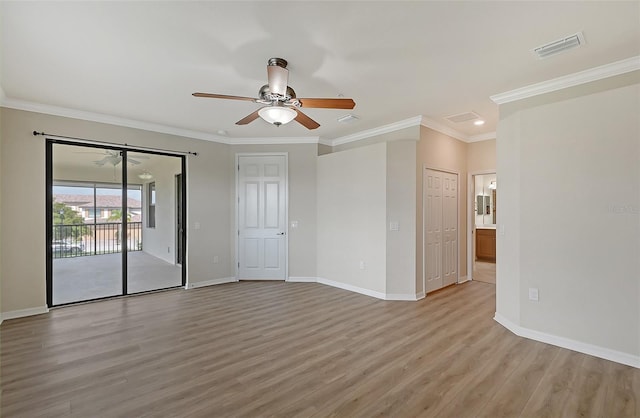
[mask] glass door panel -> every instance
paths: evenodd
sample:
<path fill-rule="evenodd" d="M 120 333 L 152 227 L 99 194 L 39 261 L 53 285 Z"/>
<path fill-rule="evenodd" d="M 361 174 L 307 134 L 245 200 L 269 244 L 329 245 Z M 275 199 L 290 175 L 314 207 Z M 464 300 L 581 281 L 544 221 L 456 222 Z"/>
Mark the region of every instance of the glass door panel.
<path fill-rule="evenodd" d="M 51 213 L 52 217 L 51 246 L 51 285 L 52 305 L 56 305 L 114 296 L 122 294 L 122 258 L 119 246 L 121 231 L 120 225 L 110 219 L 111 213 L 122 206 L 121 159 L 119 151 L 102 148 L 54 143 L 52 147 L 52 202 Z"/>
<path fill-rule="evenodd" d="M 182 268 L 178 259 L 182 248 L 177 244 L 182 242 L 181 231 L 177 226 L 181 221 L 181 210 L 182 205 L 181 190 L 176 185 L 176 175 L 182 177 L 182 158 L 178 157 L 128 151 L 127 156 L 128 201 L 127 256 L 127 293 L 134 293 L 182 286 Z"/>

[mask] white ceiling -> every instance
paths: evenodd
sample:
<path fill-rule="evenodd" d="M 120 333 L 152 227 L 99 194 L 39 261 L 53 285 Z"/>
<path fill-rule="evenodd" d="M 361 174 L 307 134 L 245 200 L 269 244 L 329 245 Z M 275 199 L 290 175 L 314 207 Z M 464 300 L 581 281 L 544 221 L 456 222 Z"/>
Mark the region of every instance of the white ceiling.
<path fill-rule="evenodd" d="M 0 78 L 4 104 L 10 107 L 64 108 L 209 134 L 212 139 L 223 129 L 232 138 L 281 137 L 334 139 L 421 115 L 459 132 L 465 139 L 485 136 L 496 130 L 497 107 L 488 96 L 640 55 L 640 2 L 585 1 L 573 2 L 453 2 L 328 2 L 270 2 L 266 1 L 236 2 L 0 2 L 2 58 Z M 349 111 L 326 109 L 308 109 L 304 111 L 322 126 L 311 132 L 295 122 L 277 128 L 259 119 L 244 127 L 234 123 L 259 107 L 256 103 L 191 97 L 195 91 L 256 97 L 259 88 L 266 83 L 266 62 L 271 56 L 289 60 L 289 83 L 300 97 L 352 97 L 357 104 L 352 113 L 361 119 L 345 125 L 335 120 Z M 539 61 L 531 49 L 579 31 L 584 32 L 586 46 Z M 488 121 L 479 128 L 468 122 L 454 125 L 443 118 L 447 116 L 473 110 Z"/>

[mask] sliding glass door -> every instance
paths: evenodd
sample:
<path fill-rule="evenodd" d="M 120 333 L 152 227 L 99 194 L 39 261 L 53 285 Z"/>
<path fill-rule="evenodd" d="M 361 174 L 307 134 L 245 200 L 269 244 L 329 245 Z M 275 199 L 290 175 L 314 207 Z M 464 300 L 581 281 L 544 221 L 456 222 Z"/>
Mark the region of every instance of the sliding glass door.
<path fill-rule="evenodd" d="M 47 300 L 49 306 L 53 306 L 180 286 L 184 284 L 184 266 L 176 262 L 177 242 L 184 243 L 184 232 L 176 228 L 178 217 L 177 208 L 184 206 L 184 197 L 178 195 L 175 185 L 175 175 L 183 177 L 184 157 L 114 148 L 92 146 L 49 140 L 47 144 L 47 203 Z"/>
<path fill-rule="evenodd" d="M 139 198 L 141 205 L 139 212 L 131 211 L 127 216 L 131 219 L 139 220 L 142 240 L 128 240 L 130 249 L 127 261 L 127 275 L 128 293 L 135 293 L 178 286 L 182 285 L 182 267 L 176 260 L 177 249 L 176 241 L 182 242 L 182 237 L 176 237 L 176 225 L 178 218 L 175 202 L 179 200 L 174 183 L 175 176 L 182 173 L 182 159 L 174 156 L 152 155 L 128 152 L 129 161 L 143 161 L 147 157 L 153 164 L 153 171 L 137 165 L 128 165 L 128 182 L 141 182 Z M 128 237 L 137 231 L 132 229 L 127 231 Z"/>

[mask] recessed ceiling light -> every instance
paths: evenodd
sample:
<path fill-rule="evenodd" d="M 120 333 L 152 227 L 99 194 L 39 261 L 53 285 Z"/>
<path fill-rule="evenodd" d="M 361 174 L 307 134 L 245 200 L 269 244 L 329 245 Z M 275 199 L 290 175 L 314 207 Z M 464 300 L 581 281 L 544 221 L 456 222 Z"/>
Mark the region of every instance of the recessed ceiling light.
<path fill-rule="evenodd" d="M 474 120 L 474 125 L 479 126 L 483 125 L 485 122 L 485 121 L 480 119 L 475 121 Z"/>

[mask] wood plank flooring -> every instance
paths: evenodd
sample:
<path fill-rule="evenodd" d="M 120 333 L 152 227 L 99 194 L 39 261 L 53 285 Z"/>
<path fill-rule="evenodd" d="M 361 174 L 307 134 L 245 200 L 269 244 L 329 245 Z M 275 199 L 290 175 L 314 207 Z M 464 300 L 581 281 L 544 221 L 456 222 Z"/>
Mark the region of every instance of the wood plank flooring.
<path fill-rule="evenodd" d="M 487 283 L 496 284 L 496 263 L 492 262 L 480 261 L 476 260 L 474 264 L 473 276 L 473 280 L 482 282 Z"/>
<path fill-rule="evenodd" d="M 12 417 L 373 417 L 640 417 L 640 370 L 515 336 L 494 321 L 495 285 L 473 282 L 447 288 L 415 303 L 384 301 L 314 283 L 242 282 L 184 291 L 178 290 L 62 308 L 40 316 L 5 321 L 0 328 L 1 417 Z"/>

